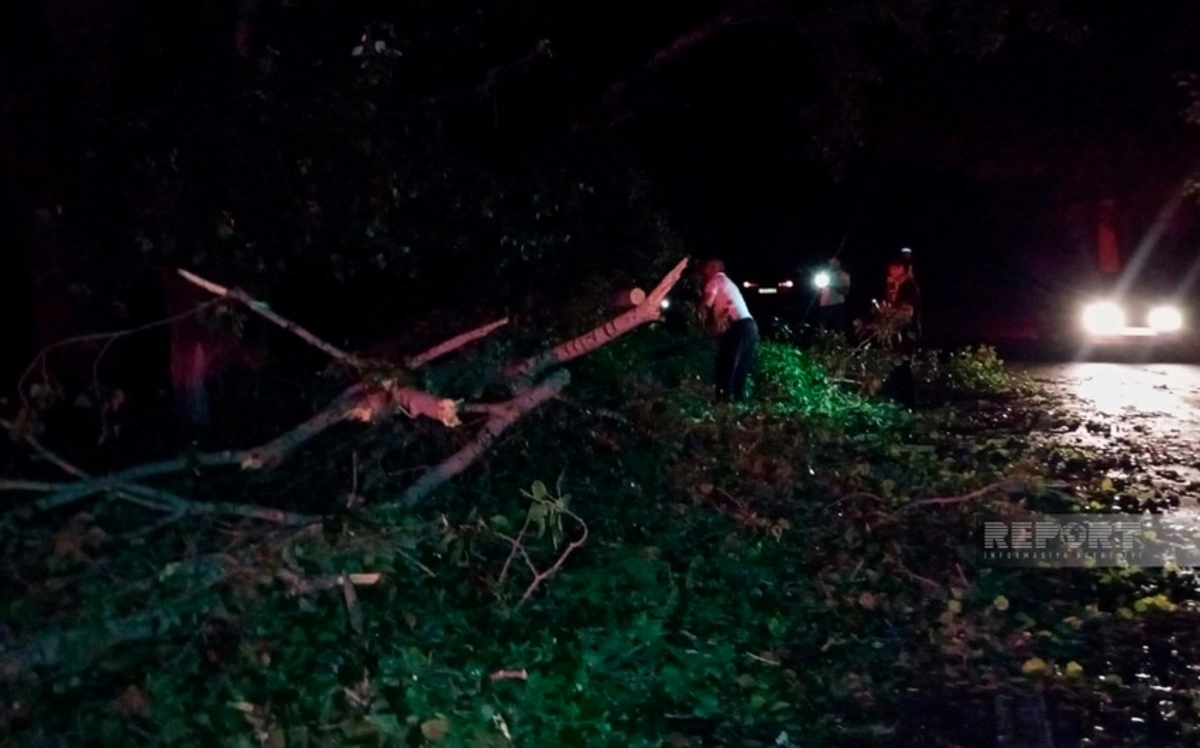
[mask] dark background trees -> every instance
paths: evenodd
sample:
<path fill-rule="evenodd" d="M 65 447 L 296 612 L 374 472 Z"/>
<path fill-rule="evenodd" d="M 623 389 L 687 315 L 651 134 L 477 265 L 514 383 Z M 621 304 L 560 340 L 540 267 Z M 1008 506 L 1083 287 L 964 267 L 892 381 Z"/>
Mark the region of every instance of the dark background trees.
<path fill-rule="evenodd" d="M 255 289 L 285 305 L 303 301 L 332 332 L 363 339 L 391 334 L 390 319 L 440 306 L 519 306 L 537 289 L 540 307 L 574 280 L 657 257 L 663 249 L 816 260 L 840 246 L 866 294 L 879 258 L 903 245 L 917 246 L 932 303 L 959 318 L 974 301 L 949 289 L 984 284 L 999 300 L 1094 253 L 1097 217 L 1106 201 L 1117 200 L 1124 248 L 1137 243 L 1168 191 L 1190 166 L 1191 136 L 1178 114 L 1185 101 L 1171 78 L 1194 54 L 1196 13 L 1188 4 L 1075 6 L 1058 2 L 706 3 L 647 7 L 631 4 L 398 7 L 375 3 L 266 2 L 162 4 L 94 0 L 28 4 L 14 18 L 5 99 L 11 246 L 24 246 L 41 343 L 75 330 L 65 309 L 72 298 L 91 310 L 81 316 L 98 325 L 120 285 L 137 287 L 153 265 L 184 264 Z"/>

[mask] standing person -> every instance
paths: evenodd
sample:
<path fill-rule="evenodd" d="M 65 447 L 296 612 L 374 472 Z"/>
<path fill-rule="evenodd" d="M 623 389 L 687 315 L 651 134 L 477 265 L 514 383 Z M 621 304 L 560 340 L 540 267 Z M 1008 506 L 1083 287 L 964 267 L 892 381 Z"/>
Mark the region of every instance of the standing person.
<path fill-rule="evenodd" d="M 916 385 L 912 367 L 912 359 L 920 338 L 921 326 L 921 296 L 911 264 L 902 259 L 893 262 L 888 266 L 887 285 L 885 298 L 887 307 L 901 315 L 902 321 L 897 338 L 892 341 L 901 357 L 901 362 L 890 374 L 884 387 L 887 392 L 908 407 L 916 407 Z"/>
<path fill-rule="evenodd" d="M 721 401 L 744 399 L 747 380 L 758 340 L 758 328 L 738 287 L 725 273 L 723 261 L 711 259 L 702 263 L 701 270 L 704 282 L 703 303 L 706 330 L 719 336 L 719 342 L 715 365 L 715 382 L 716 398 Z"/>
<path fill-rule="evenodd" d="M 921 293 L 915 279 L 915 274 L 911 264 L 902 259 L 891 263 L 888 268 L 887 285 L 885 299 L 889 307 L 902 313 L 907 321 L 901 329 L 901 340 L 902 348 L 912 348 L 920 338 L 921 324 Z"/>
<path fill-rule="evenodd" d="M 831 258 L 825 271 L 819 289 L 820 325 L 822 329 L 844 333 L 846 328 L 846 298 L 851 282 L 850 274 L 844 270 L 837 258 Z"/>

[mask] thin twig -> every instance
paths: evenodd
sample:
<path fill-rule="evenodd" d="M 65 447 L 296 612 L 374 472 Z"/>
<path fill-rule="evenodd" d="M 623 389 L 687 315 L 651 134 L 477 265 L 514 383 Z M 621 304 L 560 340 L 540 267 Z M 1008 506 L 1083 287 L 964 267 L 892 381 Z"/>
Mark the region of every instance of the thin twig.
<path fill-rule="evenodd" d="M 510 552 L 503 565 L 498 577 L 498 583 L 503 584 L 505 581 L 512 561 L 516 555 L 527 530 L 531 522 L 531 515 L 527 513 L 526 519 L 516 538 L 510 539 Z"/>
<path fill-rule="evenodd" d="M 101 340 L 105 340 L 111 343 L 117 339 L 175 322 L 210 306 L 217 304 L 220 300 L 212 300 L 187 311 L 133 328 L 103 333 L 94 333 L 75 336 L 49 344 L 37 353 L 18 381 L 17 390 L 25 407 L 31 407 L 24 393 L 24 382 L 40 363 L 43 369 L 43 376 L 46 376 L 46 354 L 55 349 L 77 343 Z M 98 369 L 99 361 L 107 349 L 107 344 L 98 354 L 93 367 L 93 380 Z"/>
<path fill-rule="evenodd" d="M 57 491 L 73 484 L 65 483 L 56 483 L 41 481 L 34 481 L 7 479 L 0 479 L 0 491 L 35 492 L 40 492 L 44 493 Z"/>
<path fill-rule="evenodd" d="M 781 665 L 780 661 L 771 660 L 753 653 L 746 652 L 746 656 L 756 661 L 769 665 L 777 667 Z"/>
<path fill-rule="evenodd" d="M 920 582 L 933 589 L 941 589 L 942 585 L 930 579 L 916 574 L 910 570 L 897 558 L 895 562 L 900 571 L 913 580 Z"/>
<path fill-rule="evenodd" d="M 1006 478 L 990 484 L 979 489 L 959 496 L 929 498 L 912 501 L 891 515 L 888 519 L 893 519 L 914 508 L 922 506 L 940 506 L 964 503 L 985 499 L 997 493 L 1013 494 L 1026 488 L 1026 482 L 1013 478 Z"/>
<path fill-rule="evenodd" d="M 89 477 L 85 472 L 67 461 L 45 447 L 31 434 L 24 434 L 21 438 L 42 457 L 74 477 L 81 478 Z M 15 435 L 14 424 L 6 419 L 0 418 L 0 426 Z"/>
<path fill-rule="evenodd" d="M 537 573 L 535 577 L 523 594 L 520 602 L 523 603 L 529 599 L 543 582 L 550 578 L 560 571 L 567 558 L 576 550 L 585 544 L 589 536 L 589 530 L 587 524 L 576 514 L 564 508 L 562 512 L 580 524 L 583 532 L 579 538 L 571 542 L 551 567 L 544 572 Z"/>
<path fill-rule="evenodd" d="M 396 549 L 396 552 L 406 560 L 418 568 L 430 578 L 437 578 L 437 574 L 410 554 L 402 550 Z"/>
<path fill-rule="evenodd" d="M 108 483 L 104 478 L 98 483 L 105 483 L 98 491 L 115 490 L 124 501 L 160 511 L 169 510 L 180 515 L 221 514 L 257 519 L 285 525 L 300 525 L 319 521 L 320 517 L 283 511 L 254 505 L 225 502 L 195 502 L 154 488 L 121 482 Z M 77 495 L 81 498 L 92 493 L 78 495 L 79 488 L 88 489 L 90 484 L 86 481 L 78 483 L 56 483 L 15 480 L 0 480 L 0 491 L 16 491 L 49 493 L 53 495 L 38 502 L 37 508 L 62 506 L 61 497 L 65 495 Z"/>
<path fill-rule="evenodd" d="M 239 289 L 225 287 L 210 281 L 183 269 L 177 269 L 178 274 L 186 280 L 220 297 L 233 299 L 241 302 L 253 311 L 336 359 L 356 367 L 362 367 L 364 362 L 353 354 L 345 351 L 323 340 L 294 322 L 285 318 L 271 310 L 268 305 L 251 297 Z"/>

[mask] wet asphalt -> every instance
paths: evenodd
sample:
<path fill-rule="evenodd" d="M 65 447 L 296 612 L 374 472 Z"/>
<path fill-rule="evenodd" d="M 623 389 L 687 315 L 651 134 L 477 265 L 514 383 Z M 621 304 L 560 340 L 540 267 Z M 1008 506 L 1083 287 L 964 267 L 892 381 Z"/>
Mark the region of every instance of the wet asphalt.
<path fill-rule="evenodd" d="M 1140 363 L 1109 361 L 1013 363 L 1014 368 L 1027 374 L 1062 397 L 1081 420 L 1079 427 L 1055 437 L 1059 443 L 1089 447 L 1112 454 L 1132 457 L 1142 473 L 1153 478 L 1153 483 L 1177 493 L 1192 508 L 1200 504 L 1200 365 L 1192 363 Z"/>

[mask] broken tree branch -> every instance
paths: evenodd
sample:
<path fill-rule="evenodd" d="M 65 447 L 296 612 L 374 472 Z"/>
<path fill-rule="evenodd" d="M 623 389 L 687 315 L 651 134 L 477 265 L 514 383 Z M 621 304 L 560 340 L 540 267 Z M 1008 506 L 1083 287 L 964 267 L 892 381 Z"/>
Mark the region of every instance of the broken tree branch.
<path fill-rule="evenodd" d="M 461 334 L 409 359 L 407 363 L 410 369 L 416 369 L 459 348 L 484 337 L 508 323 L 510 319 L 506 317 Z"/>
<path fill-rule="evenodd" d="M 662 302 L 679 280 L 689 261 L 685 258 L 675 266 L 643 301 L 634 308 L 620 315 L 601 326 L 509 368 L 505 373 L 512 379 L 526 383 L 551 367 L 562 364 L 586 354 L 608 343 L 644 323 L 661 319 Z"/>
<path fill-rule="evenodd" d="M 359 367 L 363 366 L 363 361 L 353 354 L 342 350 L 323 340 L 297 324 L 279 315 L 270 309 L 268 305 L 251 297 L 239 289 L 225 287 L 210 281 L 183 269 L 177 269 L 178 274 L 189 282 L 217 296 L 237 300 L 261 316 L 293 334 L 334 358 L 353 366 Z"/>
<path fill-rule="evenodd" d="M 320 519 L 314 516 L 281 511 L 252 505 L 222 502 L 212 503 L 195 502 L 165 491 L 130 482 L 120 482 L 112 485 L 119 498 L 151 508 L 172 510 L 174 517 L 180 519 L 189 514 L 225 514 L 260 519 L 281 524 L 295 525 L 315 522 Z M 69 474 L 83 481 L 92 481 L 91 476 L 45 447 L 31 435 L 25 434 L 23 438 L 39 455 Z M 17 490 L 48 492 L 64 491 L 75 488 L 79 484 L 20 481 L 0 481 L 0 491 Z M 12 432 L 12 423 L 0 418 L 0 425 Z"/>
<path fill-rule="evenodd" d="M 34 504 L 35 511 L 49 511 L 103 492 L 119 491 L 157 501 L 166 508 L 179 510 L 186 506 L 209 506 L 203 510 L 188 508 L 188 512 L 205 511 L 235 514 L 286 524 L 316 521 L 315 517 L 235 505 L 199 504 L 136 484 L 144 479 L 197 468 L 237 465 L 246 470 L 276 466 L 301 445 L 333 425 L 348 420 L 371 422 L 395 413 L 432 418 L 451 428 L 460 425 L 458 402 L 390 381 L 377 383 L 364 381 L 347 389 L 334 402 L 302 424 L 256 448 L 200 454 L 136 466 L 97 478 L 89 478 L 76 469 L 67 471 L 82 479 L 77 483 L 37 489 L 52 492 Z M 514 366 L 509 373 L 519 383 L 517 396 L 508 402 L 467 406 L 464 411 L 485 413 L 490 416 L 475 440 L 424 474 L 403 496 L 400 503 L 411 507 L 471 465 L 494 444 L 498 437 L 527 413 L 560 394 L 571 379 L 564 370 L 533 386 L 531 380 L 552 367 L 585 355 L 643 323 L 661 318 L 661 303 L 680 278 L 689 261 L 680 261 L 641 303 L 602 326 Z M 362 360 L 323 341 L 237 289 L 229 289 L 181 269 L 176 271 L 186 280 L 218 296 L 237 299 L 256 312 L 337 359 L 358 366 Z M 486 335 L 506 323 L 506 318 L 466 332 L 411 359 L 410 365 L 419 366 Z"/>
<path fill-rule="evenodd" d="M 255 505 L 224 502 L 199 502 L 188 500 L 168 492 L 132 483 L 117 482 L 91 492 L 89 483 L 103 483 L 99 481 L 86 480 L 74 483 L 57 483 L 15 480 L 0 480 L 0 491 L 53 493 L 34 506 L 41 511 L 44 507 L 55 508 L 66 504 L 50 502 L 56 497 L 71 496 L 65 503 L 111 489 L 124 501 L 159 511 L 170 511 L 179 518 L 188 515 L 219 514 L 258 519 L 284 525 L 300 525 L 320 521 L 319 517 L 283 511 Z"/>
<path fill-rule="evenodd" d="M 427 472 L 405 492 L 399 503 L 405 506 L 414 506 L 439 487 L 453 478 L 470 466 L 492 446 L 500 435 L 524 415 L 534 410 L 561 392 L 570 382 L 569 372 L 561 369 L 536 386 L 526 390 L 499 409 L 488 419 L 475 440 Z"/>
<path fill-rule="evenodd" d="M 104 476 L 81 481 L 71 484 L 37 501 L 34 506 L 35 511 L 48 511 L 65 506 L 96 494 L 119 489 L 147 478 L 181 472 L 198 467 L 209 467 L 239 465 L 248 455 L 240 451 L 224 451 L 214 453 L 200 454 L 143 464 Z"/>

